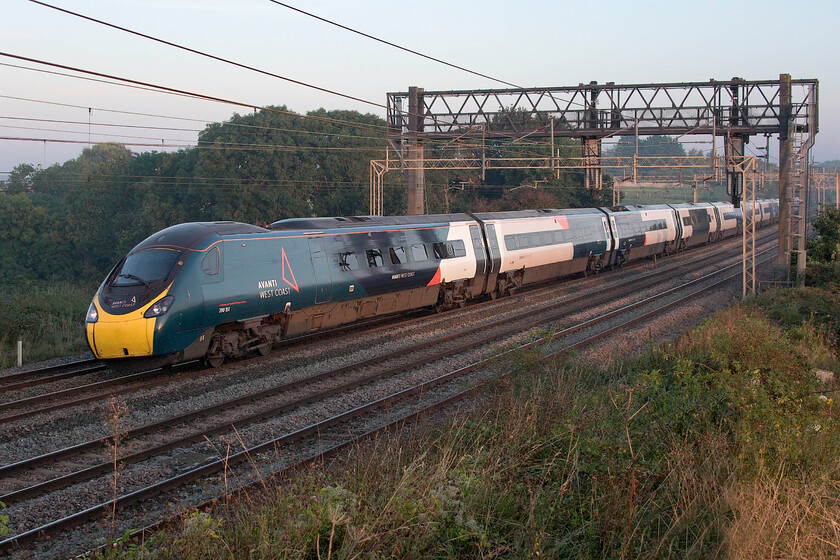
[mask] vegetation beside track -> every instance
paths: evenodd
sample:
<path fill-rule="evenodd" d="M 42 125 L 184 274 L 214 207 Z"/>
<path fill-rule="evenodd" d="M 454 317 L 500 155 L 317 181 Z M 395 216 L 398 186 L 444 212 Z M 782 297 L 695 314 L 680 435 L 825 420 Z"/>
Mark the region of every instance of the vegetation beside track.
<path fill-rule="evenodd" d="M 182 524 L 157 535 L 140 548 L 125 542 L 108 556 L 171 558 L 376 558 L 501 557 L 510 558 L 727 557 L 746 558 L 827 556 L 840 551 L 840 470 L 840 427 L 835 400 L 836 381 L 822 381 L 816 372 L 838 371 L 836 318 L 840 316 L 840 295 L 830 290 L 808 289 L 767 293 L 750 302 L 721 312 L 672 343 L 620 364 L 541 363 L 533 353 L 516 358 L 521 374 L 488 396 L 486 406 L 429 430 L 405 430 L 361 445 L 351 457 L 326 466 L 316 466 L 279 483 L 266 481 L 267 492 L 253 492 L 215 510 L 188 515 Z"/>
<path fill-rule="evenodd" d="M 42 361 L 51 358 L 78 354 L 88 349 L 84 333 L 84 318 L 97 287 L 92 283 L 79 283 L 61 282 L 49 283 L 30 282 L 17 286 L 3 286 L 0 295 L 0 369 L 15 366 L 17 354 L 17 341 L 22 339 L 24 362 Z"/>

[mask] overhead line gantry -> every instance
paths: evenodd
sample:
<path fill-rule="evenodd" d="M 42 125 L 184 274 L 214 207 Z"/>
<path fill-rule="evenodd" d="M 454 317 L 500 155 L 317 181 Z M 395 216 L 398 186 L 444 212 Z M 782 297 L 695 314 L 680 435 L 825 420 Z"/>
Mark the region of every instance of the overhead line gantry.
<path fill-rule="evenodd" d="M 779 79 L 754 81 L 737 78 L 723 81 L 623 84 L 593 82 L 566 87 L 431 91 L 412 86 L 407 92 L 387 93 L 388 140 L 392 149 L 385 160 L 371 161 L 371 214 L 382 213 L 382 176 L 389 170 L 402 170 L 405 174 L 409 214 L 424 214 L 424 173 L 426 169 L 546 169 L 553 172 L 571 168 L 583 171 L 585 186 L 597 201 L 601 194 L 604 167 L 613 167 L 602 154 L 601 144 L 604 139 L 620 136 L 677 135 L 704 135 L 723 139 L 727 189 L 735 206 L 740 206 L 744 192 L 746 145 L 752 135 L 776 135 L 779 139 L 779 195 L 781 210 L 779 264 L 789 266 L 797 277 L 804 270 L 805 232 L 809 152 L 818 129 L 818 81 L 814 79 L 791 79 L 790 74 L 781 74 Z M 426 159 L 423 144 L 429 141 L 477 140 L 500 139 L 525 139 L 540 140 L 551 146 L 549 157 L 488 158 L 481 149 L 482 156 L 458 160 Z M 554 143 L 555 139 L 578 139 L 582 148 L 580 158 L 562 158 Z"/>

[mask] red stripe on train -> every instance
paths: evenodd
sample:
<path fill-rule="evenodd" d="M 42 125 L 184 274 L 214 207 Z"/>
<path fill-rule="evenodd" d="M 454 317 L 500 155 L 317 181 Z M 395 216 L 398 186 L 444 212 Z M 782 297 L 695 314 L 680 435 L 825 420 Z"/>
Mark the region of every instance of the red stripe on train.
<path fill-rule="evenodd" d="M 441 270 L 439 266 L 437 270 L 433 277 L 427 285 L 428 286 L 436 285 L 440 284 L 441 276 Z"/>

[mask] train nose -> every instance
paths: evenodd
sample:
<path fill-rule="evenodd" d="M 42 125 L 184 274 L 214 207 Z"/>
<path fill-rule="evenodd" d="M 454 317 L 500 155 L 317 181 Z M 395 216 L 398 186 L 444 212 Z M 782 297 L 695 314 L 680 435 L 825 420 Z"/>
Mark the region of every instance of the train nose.
<path fill-rule="evenodd" d="M 150 305 L 122 315 L 116 315 L 108 312 L 101 307 L 95 297 L 88 314 L 86 324 L 86 328 L 89 345 L 99 359 L 150 356 L 153 352 L 154 329 L 157 318 L 144 316 Z"/>
<path fill-rule="evenodd" d="M 88 324 L 88 334 L 91 344 L 98 358 L 111 358 L 147 356 L 152 354 L 152 341 L 155 319 L 140 318 L 129 318 L 125 316 L 109 316 L 101 313 L 99 321 L 93 324 Z"/>

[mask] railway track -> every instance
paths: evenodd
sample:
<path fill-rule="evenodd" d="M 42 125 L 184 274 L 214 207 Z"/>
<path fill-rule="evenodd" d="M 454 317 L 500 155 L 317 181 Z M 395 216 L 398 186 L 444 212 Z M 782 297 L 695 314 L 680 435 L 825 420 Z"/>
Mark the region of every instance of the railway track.
<path fill-rule="evenodd" d="M 93 359 L 80 360 L 58 365 L 21 372 L 7 374 L 0 376 L 0 394 L 16 391 L 26 388 L 44 384 L 51 383 L 102 371 L 108 368 L 101 361 Z"/>
<path fill-rule="evenodd" d="M 599 291 L 567 299 L 545 306 L 538 317 L 526 310 L 516 321 L 507 318 L 436 338 L 431 349 L 426 342 L 408 352 L 404 349 L 363 362 L 356 363 L 238 398 L 201 411 L 195 411 L 132 430 L 126 437 L 134 438 L 133 451 L 119 458 L 125 464 L 132 464 L 205 439 L 230 432 L 232 424 L 240 428 L 358 388 L 428 364 L 432 353 L 439 362 L 476 348 L 483 347 L 539 324 L 551 323 L 604 301 L 617 299 L 617 286 L 613 285 Z M 107 438 L 88 442 L 50 454 L 33 458 L 0 468 L 0 477 L 4 490 L 21 478 L 32 479 L 34 473 L 47 470 L 61 470 L 61 463 L 75 466 L 71 472 L 4 493 L 0 500 L 12 504 L 44 496 L 48 493 L 107 473 L 111 464 L 90 461 L 106 442 Z M 224 464 L 231 467 L 251 456 L 319 434 L 323 435 L 349 419 L 358 417 L 463 377 L 488 365 L 491 358 L 483 358 L 469 365 L 400 390 L 381 398 L 276 438 L 249 446 L 241 452 L 224 457 Z M 162 492 L 167 492 L 218 471 L 219 460 L 205 463 L 150 486 L 125 493 L 118 501 L 119 507 L 124 508 Z M 97 504 L 58 520 L 23 531 L 0 544 L 7 547 L 30 541 L 40 535 L 78 524 L 102 514 L 104 504 Z M 669 294 L 707 280 L 711 274 L 665 292 L 661 292 L 623 308 L 611 311 L 598 318 L 563 327 L 552 337 L 555 342 L 576 332 L 590 328 L 598 322 L 664 298 Z M 667 280 L 659 273 L 627 282 L 637 292 Z M 254 409 L 252 403 L 265 403 L 278 396 L 283 397 L 277 402 Z M 202 429 L 183 429 L 189 422 L 202 421 Z M 738 269 L 721 283 L 740 273 L 740 262 L 726 267 Z M 177 430 L 178 437 L 165 438 L 161 434 Z M 539 339 L 526 345 L 542 344 Z M 726 268 L 712 274 L 721 275 Z M 697 264 L 687 263 L 678 268 Z M 242 407 L 247 413 L 237 412 Z"/>

